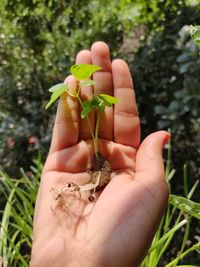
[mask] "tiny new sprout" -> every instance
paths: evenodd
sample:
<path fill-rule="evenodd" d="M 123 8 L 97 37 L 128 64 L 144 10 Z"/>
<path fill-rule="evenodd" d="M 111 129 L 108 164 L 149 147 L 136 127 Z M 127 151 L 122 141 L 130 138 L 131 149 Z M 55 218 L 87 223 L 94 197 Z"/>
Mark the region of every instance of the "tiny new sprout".
<path fill-rule="evenodd" d="M 83 64 L 77 64 L 72 66 L 70 70 L 72 75 L 74 76 L 77 82 L 77 88 L 72 88 L 69 92 L 69 88 L 68 84 L 60 83 L 53 86 L 49 90 L 52 94 L 50 99 L 46 106 L 46 110 L 52 104 L 66 91 L 70 96 L 77 98 L 79 102 L 82 109 L 80 116 L 83 120 L 85 118 L 87 122 L 93 142 L 94 148 L 95 157 L 98 158 L 98 135 L 101 115 L 105 110 L 105 106 L 110 107 L 120 101 L 118 99 L 110 95 L 104 94 L 93 95 L 91 99 L 86 101 L 81 101 L 80 94 L 81 86 L 92 86 L 96 84 L 96 82 L 90 79 L 94 72 L 101 70 L 101 67 L 95 65 Z M 97 116 L 95 128 L 95 132 L 93 132 L 89 118 L 89 113 L 93 110 L 97 111 Z"/>

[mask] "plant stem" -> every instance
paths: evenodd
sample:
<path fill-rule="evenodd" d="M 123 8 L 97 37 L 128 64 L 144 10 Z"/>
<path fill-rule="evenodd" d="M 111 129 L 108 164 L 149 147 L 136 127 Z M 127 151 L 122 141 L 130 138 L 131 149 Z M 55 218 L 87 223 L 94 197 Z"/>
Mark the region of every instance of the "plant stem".
<path fill-rule="evenodd" d="M 95 142 L 95 138 L 92 128 L 91 123 L 88 117 L 86 117 L 86 122 L 87 120 L 88 127 L 90 131 L 91 136 L 94 144 Z M 78 94 L 77 97 L 77 98 L 82 108 L 83 108 L 83 103 L 80 97 L 79 96 Z"/>
<path fill-rule="evenodd" d="M 101 113 L 99 110 L 97 113 L 96 125 L 95 129 L 94 144 L 94 150 L 96 158 L 98 159 L 98 141 L 99 127 L 100 123 Z"/>
<path fill-rule="evenodd" d="M 95 129 L 95 134 L 94 134 L 90 120 L 88 116 L 87 115 L 86 120 L 88 125 L 92 140 L 93 140 L 94 150 L 95 157 L 98 158 L 98 135 L 100 120 L 100 112 L 98 112 L 96 124 Z M 74 96 L 77 97 L 79 103 L 82 109 L 83 109 L 83 103 L 79 95 L 80 91 L 80 83 L 77 79 L 77 90 L 78 91 L 74 90 Z"/>
<path fill-rule="evenodd" d="M 80 93 L 80 88 L 81 90 L 80 83 L 77 79 L 77 85 L 78 89 L 77 87 L 77 93 L 76 91 L 74 92 L 76 97 L 77 97 L 78 100 L 80 104 L 82 109 L 83 109 L 83 103 L 79 95 Z M 95 143 L 93 130 L 91 124 L 91 123 L 87 115 L 86 119 L 90 132 L 93 142 L 94 143 Z"/>

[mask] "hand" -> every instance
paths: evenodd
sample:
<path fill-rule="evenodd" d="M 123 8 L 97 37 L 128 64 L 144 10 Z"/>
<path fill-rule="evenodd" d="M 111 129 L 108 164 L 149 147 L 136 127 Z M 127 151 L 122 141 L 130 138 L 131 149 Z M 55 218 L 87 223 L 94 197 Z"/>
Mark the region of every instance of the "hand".
<path fill-rule="evenodd" d="M 162 148 L 169 138 L 169 133 L 161 131 L 151 134 L 140 144 L 140 125 L 131 76 L 127 64 L 121 59 L 114 60 L 111 64 L 109 50 L 104 42 L 96 42 L 91 46 L 91 51 L 85 50 L 78 53 L 76 60 L 77 64 L 85 63 L 99 65 L 104 69 L 94 74 L 93 78 L 96 82 L 95 87 L 81 88 L 81 99 L 87 99 L 90 94 L 105 93 L 115 96 L 121 100 L 113 108 L 107 108 L 101 122 L 99 136 L 99 151 L 109 162 L 113 171 L 111 180 L 94 202 L 88 202 L 88 192 L 72 195 L 65 203 L 66 209 L 59 205 L 59 199 L 55 200 L 57 194 L 65 182 L 73 182 L 78 185 L 89 183 L 91 178 L 87 170 L 92 167 L 93 157 L 94 152 L 89 130 L 85 120 L 79 119 L 78 106 L 76 100 L 65 94 L 60 98 L 53 133 L 51 147 L 43 171 L 35 209 L 33 241 L 31 267 L 47 266 L 52 267 L 84 266 L 91 267 L 113 267 L 139 266 L 149 247 L 162 216 L 168 199 L 168 188 L 165 180 L 162 153 Z M 74 78 L 70 76 L 64 81 L 71 86 L 76 86 Z M 93 113 L 90 117 L 93 128 L 95 123 L 95 117 Z"/>

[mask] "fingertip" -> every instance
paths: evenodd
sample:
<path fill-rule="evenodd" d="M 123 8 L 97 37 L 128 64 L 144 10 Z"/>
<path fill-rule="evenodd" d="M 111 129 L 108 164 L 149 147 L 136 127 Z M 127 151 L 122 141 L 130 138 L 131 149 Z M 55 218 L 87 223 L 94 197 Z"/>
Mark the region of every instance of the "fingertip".
<path fill-rule="evenodd" d="M 163 148 L 167 141 L 169 141 L 170 135 L 168 132 L 162 130 L 153 133 L 149 135 L 144 139 L 139 148 L 137 154 L 136 160 L 138 169 L 151 172 L 155 174 L 155 177 L 162 177 L 164 174 L 163 157 L 162 152 Z"/>
<path fill-rule="evenodd" d="M 133 82 L 131 74 L 129 68 L 128 64 L 123 60 L 121 59 L 116 59 L 112 61 L 112 68 L 113 78 L 114 88 L 133 88 Z"/>
<path fill-rule="evenodd" d="M 107 55 L 107 54 L 111 52 L 110 51 L 109 47 L 105 42 L 101 41 L 97 41 L 93 43 L 91 47 L 91 52 L 98 51 L 103 54 L 103 53 Z"/>
<path fill-rule="evenodd" d="M 117 65 L 120 64 L 118 65 L 123 65 L 127 67 L 128 69 L 128 65 L 126 61 L 122 59 L 118 58 L 114 59 L 113 58 L 112 64 L 114 67 L 117 63 Z"/>
<path fill-rule="evenodd" d="M 170 139 L 170 133 L 166 131 L 162 130 L 158 131 L 157 131 L 153 133 L 152 133 L 146 137 L 144 141 L 142 142 L 141 146 L 145 146 L 156 147 L 158 146 L 162 148 Z"/>
<path fill-rule="evenodd" d="M 94 43 L 93 43 L 91 47 L 92 59 L 92 64 L 97 65 L 102 67 L 102 71 L 105 72 L 112 72 L 110 56 L 110 51 L 109 46 L 105 43 L 101 41 L 99 41 Z"/>
<path fill-rule="evenodd" d="M 114 59 L 112 62 L 112 67 L 113 71 L 116 70 L 119 72 L 119 71 L 123 73 L 123 72 L 126 73 L 128 72 L 129 74 L 129 67 L 127 63 L 122 59 Z"/>
<path fill-rule="evenodd" d="M 74 94 L 75 89 L 76 91 L 77 83 L 75 77 L 72 75 L 70 75 L 66 77 L 64 81 L 64 84 L 67 84 L 69 89 L 69 92 L 71 92 L 73 96 Z"/>
<path fill-rule="evenodd" d="M 163 154 L 162 152 L 163 148 L 167 141 L 169 141 L 170 135 L 168 132 L 162 130 L 153 133 L 147 136 L 140 146 L 137 153 L 136 158 L 136 172 L 143 181 L 151 182 L 155 182 L 159 187 L 159 191 L 163 194 L 162 198 L 167 200 L 168 193 L 168 189 L 165 177 L 165 171 L 164 167 Z"/>
<path fill-rule="evenodd" d="M 171 134 L 170 133 L 166 131 L 165 134 L 165 136 L 163 140 L 163 146 L 167 144 L 170 140 L 171 138 Z"/>
<path fill-rule="evenodd" d="M 65 78 L 64 83 L 69 85 L 72 86 L 76 86 L 76 80 L 74 76 L 73 75 L 69 75 Z"/>
<path fill-rule="evenodd" d="M 77 54 L 76 59 L 76 64 L 91 64 L 91 51 L 86 49 L 81 51 Z"/>

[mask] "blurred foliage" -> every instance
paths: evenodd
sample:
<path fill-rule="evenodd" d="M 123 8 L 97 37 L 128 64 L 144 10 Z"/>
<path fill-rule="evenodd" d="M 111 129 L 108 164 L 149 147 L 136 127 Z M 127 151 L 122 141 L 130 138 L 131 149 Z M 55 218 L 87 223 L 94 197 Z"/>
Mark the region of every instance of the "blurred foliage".
<path fill-rule="evenodd" d="M 99 1 L 90 1 L 86 0 L 82 1 L 74 0 L 69 1 L 53 0 L 48 0 L 44 1 L 36 0 L 24 1 L 6 0 L 0 2 L 0 103 L 1 107 L 0 120 L 0 133 L 1 137 L 0 150 L 0 163 L 8 173 L 15 173 L 19 166 L 29 166 L 34 153 L 36 150 L 48 147 L 52 125 L 52 115 L 43 110 L 49 96 L 48 88 L 54 84 L 63 81 L 69 68 L 74 62 L 75 55 L 80 49 L 89 48 L 93 41 L 99 40 L 103 40 L 111 46 L 114 56 L 122 43 L 124 30 L 129 28 L 131 21 L 130 13 L 133 12 L 130 8 L 130 1 L 109 1 L 105 0 Z"/>
<path fill-rule="evenodd" d="M 190 34 L 195 44 L 200 48 L 200 25 L 196 26 L 191 25 L 190 28 Z"/>
<path fill-rule="evenodd" d="M 199 16 L 200 10 L 200 3 L 195 6 L 187 6 L 184 1 L 155 1 L 157 13 L 149 9 L 148 16 L 150 17 L 146 37 L 143 41 L 138 49 L 132 62 L 130 63 L 134 78 L 136 91 L 143 128 L 143 134 L 145 135 L 157 129 L 172 129 L 172 148 L 174 157 L 173 161 L 177 169 L 182 169 L 181 165 L 187 162 L 190 168 L 193 181 L 197 178 L 200 171 L 200 140 L 199 136 L 200 122 L 200 62 L 199 49 L 191 39 L 189 32 L 189 25 L 194 24 L 200 24 L 200 20 Z"/>
<path fill-rule="evenodd" d="M 200 127 L 200 119 L 199 115 L 200 99 L 199 93 L 200 85 L 199 79 L 200 62 L 199 51 L 189 36 L 189 25 L 195 25 L 200 24 L 200 3 L 194 1 L 174 0 L 152 0 L 148 1 L 140 0 L 104 0 L 100 1 L 78 0 L 63 1 L 59 0 L 32 0 L 26 1 L 5 0 L 0 2 L 0 103 L 1 107 L 0 116 L 0 164 L 4 170 L 14 175 L 19 166 L 28 167 L 35 153 L 39 150 L 47 151 L 50 140 L 53 118 L 50 112 L 43 111 L 49 97 L 48 88 L 64 79 L 70 66 L 74 63 L 74 58 L 79 49 L 88 49 L 93 41 L 102 40 L 107 42 L 111 49 L 112 57 L 121 56 L 127 59 L 132 69 L 144 135 L 159 128 L 171 128 L 173 133 L 175 164 L 182 166 L 186 159 L 186 153 L 194 174 L 198 173 L 200 139 L 198 134 Z"/>

